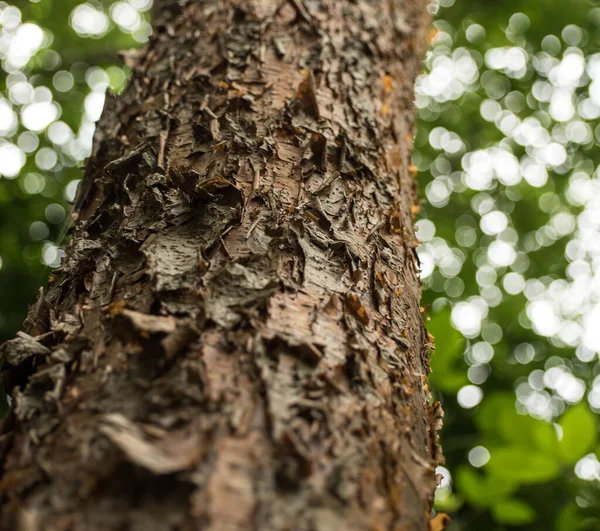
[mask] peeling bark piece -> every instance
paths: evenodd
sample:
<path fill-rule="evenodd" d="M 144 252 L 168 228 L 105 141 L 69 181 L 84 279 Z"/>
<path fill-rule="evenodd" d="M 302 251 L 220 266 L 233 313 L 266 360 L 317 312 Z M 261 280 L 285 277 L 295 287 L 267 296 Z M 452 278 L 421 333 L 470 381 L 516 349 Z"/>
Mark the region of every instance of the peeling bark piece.
<path fill-rule="evenodd" d="M 181 437 L 171 435 L 153 443 L 148 441 L 139 427 L 120 414 L 115 413 L 103 417 L 99 430 L 118 446 L 130 461 L 157 474 L 169 474 L 191 468 L 198 459 L 202 456 L 203 448 L 199 439 L 195 436 Z"/>
<path fill-rule="evenodd" d="M 268 262 L 261 261 L 247 265 L 233 264 L 223 269 L 213 280 L 210 294 L 205 303 L 206 316 L 222 326 L 232 326 L 241 320 L 241 312 L 245 309 L 255 308 L 267 299 L 269 295 L 275 291 L 278 283 L 268 272 Z"/>
<path fill-rule="evenodd" d="M 173 179 L 181 188 L 192 196 L 208 200 L 212 200 L 216 197 L 231 197 L 230 204 L 238 204 L 242 202 L 241 193 L 230 181 L 221 176 L 215 176 L 203 179 L 199 174 L 192 170 L 185 173 L 179 173 L 173 169 Z"/>
<path fill-rule="evenodd" d="M 149 315 L 134 311 L 132 310 L 124 309 L 117 314 L 129 322 L 133 327 L 137 331 L 144 337 L 148 338 L 150 334 L 157 333 L 169 334 L 175 331 L 177 326 L 177 320 L 171 316 L 163 316 Z"/>
<path fill-rule="evenodd" d="M 112 173 L 120 169 L 124 169 L 130 166 L 140 160 L 147 149 L 150 149 L 150 142 L 144 142 L 124 155 L 108 163 L 105 167 L 105 171 Z"/>
<path fill-rule="evenodd" d="M 46 356 L 50 354 L 51 350 L 37 341 L 32 337 L 21 332 L 18 337 L 12 340 L 7 341 L 0 346 L 0 366 L 3 359 L 8 364 L 14 367 L 18 366 L 26 360 L 36 356 Z"/>
<path fill-rule="evenodd" d="M 302 20 L 310 24 L 312 23 L 312 18 L 304 5 L 302 0 L 289 0 L 290 3 L 294 8 Z"/>
<path fill-rule="evenodd" d="M 167 360 L 171 359 L 194 341 L 196 340 L 199 334 L 196 328 L 189 323 L 179 322 L 177 328 L 172 332 L 168 334 L 165 338 L 161 340 L 161 346 L 166 356 Z"/>
<path fill-rule="evenodd" d="M 155 280 L 156 286 L 159 291 L 177 290 L 188 286 L 192 283 L 199 266 L 199 259 L 201 248 L 197 239 L 193 233 L 186 234 L 181 231 L 172 230 L 156 236 L 153 240 L 148 240 L 142 249 L 148 260 L 150 273 Z"/>
<path fill-rule="evenodd" d="M 150 315 L 126 309 L 120 309 L 118 303 L 112 311 L 115 327 L 121 337 L 126 340 L 135 341 L 136 335 L 146 340 L 158 336 L 162 348 L 168 360 L 172 359 L 179 351 L 188 345 L 198 337 L 196 328 L 186 321 L 178 320 L 172 316 L 162 316 Z"/>
<path fill-rule="evenodd" d="M 369 322 L 369 317 L 367 313 L 366 309 L 362 303 L 358 294 L 354 293 L 350 293 L 346 295 L 346 302 L 348 306 L 352 311 L 357 318 L 366 326 Z"/>
<path fill-rule="evenodd" d="M 66 370 L 64 365 L 60 364 L 46 369 L 41 370 L 32 376 L 24 391 L 16 388 L 14 392 L 14 414 L 21 421 L 31 421 L 30 434 L 35 442 L 49 433 L 60 423 L 61 419 L 62 406 L 60 400 L 64 388 L 66 377 Z"/>
<path fill-rule="evenodd" d="M 304 79 L 299 86 L 297 94 L 298 99 L 302 101 L 313 116 L 318 120 L 322 117 L 321 116 L 317 95 L 316 82 L 312 69 L 307 71 L 303 72 Z"/>
<path fill-rule="evenodd" d="M 274 37 L 273 39 L 273 43 L 276 49 L 277 53 L 280 58 L 284 58 L 286 54 L 286 50 L 283 41 L 280 37 Z"/>
<path fill-rule="evenodd" d="M 314 158 L 320 170 L 325 171 L 327 170 L 328 150 L 328 145 L 327 138 L 321 134 L 317 133 L 313 135 L 313 142 L 311 148 L 314 155 Z M 319 200 L 318 195 L 316 200 Z"/>
<path fill-rule="evenodd" d="M 46 299 L 43 288 L 41 286 L 38 291 L 37 300 L 30 308 L 24 323 L 25 330 L 31 335 L 36 336 L 45 332 L 48 328 L 50 321 L 50 305 Z"/>
<path fill-rule="evenodd" d="M 209 531 L 220 531 L 224 529 L 244 529 L 254 516 L 257 504 L 253 489 L 253 463 L 260 461 L 262 442 L 255 433 L 246 440 L 238 440 L 234 438 L 224 438 L 217 451 L 215 467 L 217 473 L 213 475 L 207 487 L 207 494 L 208 502 L 204 508 L 200 504 L 195 510 L 200 514 L 207 512 L 210 520 Z"/>

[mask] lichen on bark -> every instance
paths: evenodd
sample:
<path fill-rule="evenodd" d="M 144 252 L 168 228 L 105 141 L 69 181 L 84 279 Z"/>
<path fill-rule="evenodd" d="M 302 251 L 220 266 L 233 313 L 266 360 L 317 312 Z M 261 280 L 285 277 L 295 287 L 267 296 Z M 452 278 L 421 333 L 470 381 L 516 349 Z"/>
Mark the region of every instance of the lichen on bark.
<path fill-rule="evenodd" d="M 76 202 L 68 254 L 27 318 L 27 332 L 3 347 L 3 380 L 15 399 L 11 415 L 3 422 L 0 438 L 0 529 L 98 530 L 103 529 L 311 530 L 364 529 L 427 530 L 435 482 L 434 469 L 440 457 L 435 434 L 441 414 L 427 392 L 428 340 L 419 309 L 420 291 L 413 219 L 418 199 L 409 165 L 414 123 L 412 91 L 426 42 L 428 18 L 423 0 L 157 1 L 154 35 L 146 51 L 129 56 L 134 74 L 124 95 L 108 98 Z"/>

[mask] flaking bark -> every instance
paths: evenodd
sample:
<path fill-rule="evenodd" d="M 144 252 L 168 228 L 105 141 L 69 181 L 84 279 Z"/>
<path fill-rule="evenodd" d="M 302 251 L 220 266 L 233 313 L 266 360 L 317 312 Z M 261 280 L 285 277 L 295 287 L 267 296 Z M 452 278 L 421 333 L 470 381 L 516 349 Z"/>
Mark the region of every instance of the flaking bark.
<path fill-rule="evenodd" d="M 426 42 L 428 19 L 424 0 L 289 0 L 158 1 L 154 36 L 145 52 L 127 56 L 135 71 L 125 94 L 108 99 L 77 199 L 67 257 L 26 319 L 27 332 L 2 346 L 4 380 L 14 399 L 11 414 L 3 423 L 0 438 L 0 528 L 31 530 L 318 530 L 428 530 L 438 451 L 435 432 L 441 415 L 427 393 L 428 337 L 422 322 L 413 218 L 417 203 L 416 187 L 409 168 L 413 123 L 412 90 Z"/>

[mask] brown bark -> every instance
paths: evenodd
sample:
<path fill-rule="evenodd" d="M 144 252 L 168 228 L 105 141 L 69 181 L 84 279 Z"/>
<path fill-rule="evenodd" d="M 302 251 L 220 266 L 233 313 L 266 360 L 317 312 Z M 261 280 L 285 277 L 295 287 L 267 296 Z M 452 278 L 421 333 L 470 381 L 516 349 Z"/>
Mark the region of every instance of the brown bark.
<path fill-rule="evenodd" d="M 205 1 L 163 1 L 156 15 L 154 39 L 144 53 L 129 57 L 135 72 L 125 94 L 108 100 L 78 197 L 69 253 L 27 318 L 28 333 L 2 346 L 4 383 L 12 390 L 13 409 L 0 435 L 0 528 L 32 530 L 194 529 L 219 530 L 427 530 L 435 481 L 437 413 L 427 394 L 428 338 L 421 319 L 413 221 L 418 196 L 409 165 L 413 124 L 412 89 L 426 42 L 428 20 L 424 0 L 253 0 L 209 0 Z"/>

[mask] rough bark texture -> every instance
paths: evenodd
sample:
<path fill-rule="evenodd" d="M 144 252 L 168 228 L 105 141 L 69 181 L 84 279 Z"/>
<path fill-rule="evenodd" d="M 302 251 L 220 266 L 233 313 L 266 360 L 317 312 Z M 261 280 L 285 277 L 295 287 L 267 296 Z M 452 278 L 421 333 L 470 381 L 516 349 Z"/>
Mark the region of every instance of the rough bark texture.
<path fill-rule="evenodd" d="M 424 0 L 163 1 L 156 14 L 155 35 L 146 51 L 129 57 L 135 71 L 126 93 L 108 101 L 77 200 L 69 254 L 30 313 L 26 332 L 3 346 L 3 377 L 13 396 L 13 408 L 0 437 L 0 529 L 37 530 L 399 530 L 427 530 L 435 481 L 437 411 L 427 393 L 428 337 L 421 318 L 413 217 L 417 209 L 416 187 L 409 166 L 413 127 L 412 88 L 426 42 L 428 20 Z"/>

